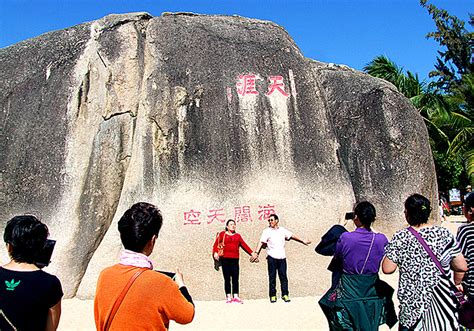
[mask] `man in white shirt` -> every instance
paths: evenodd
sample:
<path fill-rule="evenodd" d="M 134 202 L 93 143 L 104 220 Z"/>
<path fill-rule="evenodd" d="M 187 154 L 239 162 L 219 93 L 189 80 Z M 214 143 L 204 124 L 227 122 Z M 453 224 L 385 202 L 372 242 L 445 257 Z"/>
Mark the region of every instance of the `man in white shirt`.
<path fill-rule="evenodd" d="M 263 244 L 267 246 L 267 257 L 269 281 L 269 294 L 271 303 L 275 303 L 277 301 L 276 290 L 276 277 L 277 271 L 281 285 L 282 299 L 286 302 L 290 302 L 288 288 L 287 267 L 285 247 L 286 241 L 292 239 L 304 244 L 307 245 L 311 244 L 311 241 L 305 239 L 301 239 L 290 231 L 278 225 L 279 219 L 276 214 L 272 214 L 268 217 L 269 227 L 264 230 L 262 234 L 259 242 L 255 251 L 257 257 L 251 257 L 249 261 L 253 262 L 257 259 Z"/>

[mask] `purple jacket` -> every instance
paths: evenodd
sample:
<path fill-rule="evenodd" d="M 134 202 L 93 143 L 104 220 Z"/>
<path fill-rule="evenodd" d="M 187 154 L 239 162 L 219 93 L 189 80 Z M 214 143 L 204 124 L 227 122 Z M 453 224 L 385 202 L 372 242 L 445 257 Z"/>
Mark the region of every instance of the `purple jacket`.
<path fill-rule="evenodd" d="M 358 228 L 352 232 L 346 232 L 341 235 L 336 245 L 335 258 L 342 260 L 343 268 L 343 272 L 347 274 L 374 274 L 378 273 L 381 261 L 384 255 L 384 248 L 388 241 L 385 235 L 380 233 L 375 233 L 364 228 Z M 373 240 L 372 248 L 368 255 L 372 241 Z"/>

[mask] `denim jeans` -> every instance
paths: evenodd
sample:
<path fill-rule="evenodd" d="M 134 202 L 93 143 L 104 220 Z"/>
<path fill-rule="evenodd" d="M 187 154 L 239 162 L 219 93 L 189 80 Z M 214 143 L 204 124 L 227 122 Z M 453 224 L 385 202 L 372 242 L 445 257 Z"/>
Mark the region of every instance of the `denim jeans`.
<path fill-rule="evenodd" d="M 289 294 L 288 289 L 287 266 L 286 259 L 275 259 L 270 256 L 267 256 L 268 269 L 269 281 L 269 297 L 276 296 L 276 275 L 278 271 L 278 276 L 280 280 L 281 286 L 281 295 L 283 296 Z"/>

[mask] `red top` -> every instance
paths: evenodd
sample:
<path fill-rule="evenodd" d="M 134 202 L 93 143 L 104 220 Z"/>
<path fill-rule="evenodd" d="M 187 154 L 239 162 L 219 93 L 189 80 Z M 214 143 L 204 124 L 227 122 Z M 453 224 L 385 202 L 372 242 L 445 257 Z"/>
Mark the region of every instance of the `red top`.
<path fill-rule="evenodd" d="M 221 242 L 225 233 L 224 244 L 224 253 L 223 258 L 239 258 L 239 247 L 241 247 L 250 255 L 252 254 L 252 250 L 243 239 L 240 234 L 236 233 L 229 235 L 222 230 L 216 238 L 213 247 L 213 253 L 217 253 L 217 246 L 219 242 Z"/>

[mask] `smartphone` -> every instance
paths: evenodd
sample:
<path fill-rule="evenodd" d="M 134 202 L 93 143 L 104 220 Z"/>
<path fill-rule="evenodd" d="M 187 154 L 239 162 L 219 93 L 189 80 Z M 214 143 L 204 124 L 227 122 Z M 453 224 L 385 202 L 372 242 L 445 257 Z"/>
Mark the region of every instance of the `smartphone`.
<path fill-rule="evenodd" d="M 172 272 L 164 271 L 154 270 L 165 275 L 169 277 L 174 280 L 176 276 L 176 274 Z"/>
<path fill-rule="evenodd" d="M 37 257 L 35 265 L 41 268 L 45 267 L 49 265 L 51 261 L 51 257 L 56 243 L 56 240 L 47 239 L 43 249 L 42 250 Z"/>
<path fill-rule="evenodd" d="M 354 219 L 354 212 L 348 212 L 345 214 L 345 218 L 346 220 L 350 220 Z"/>

